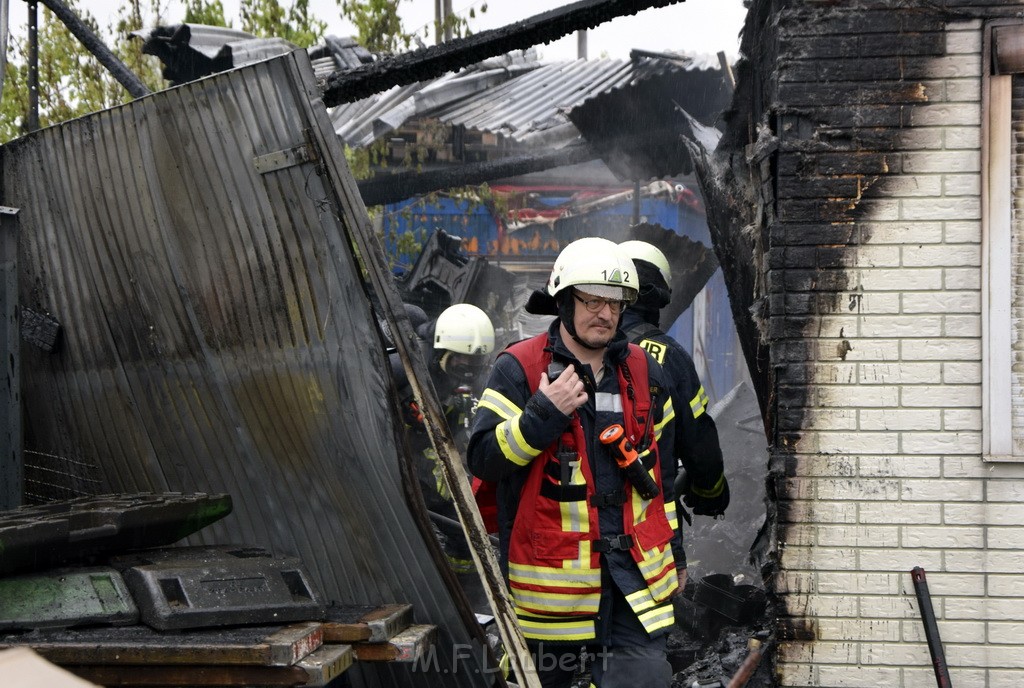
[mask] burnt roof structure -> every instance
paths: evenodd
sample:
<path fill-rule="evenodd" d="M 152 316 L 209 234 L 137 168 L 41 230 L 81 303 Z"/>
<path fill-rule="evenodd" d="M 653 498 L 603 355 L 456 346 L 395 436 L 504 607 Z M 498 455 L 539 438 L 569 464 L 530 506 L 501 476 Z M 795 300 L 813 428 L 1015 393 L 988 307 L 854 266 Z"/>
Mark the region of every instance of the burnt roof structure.
<path fill-rule="evenodd" d="M 698 68 L 689 63 L 684 63 L 685 68 L 669 68 L 672 62 L 681 56 L 644 57 L 637 52 L 633 58 L 634 62 L 660 64 L 661 68 L 649 74 L 638 74 L 628 82 L 612 85 L 569 111 L 568 117 L 582 135 L 618 177 L 627 180 L 644 180 L 691 173 L 693 168 L 689 155 L 680 137 L 680 107 L 705 125 L 715 125 L 720 113 L 730 104 L 732 92 L 720 68 Z"/>
<path fill-rule="evenodd" d="M 427 120 L 457 130 L 498 137 L 495 152 L 485 160 L 451 160 L 456 164 L 425 166 L 421 160 L 416 171 L 382 172 L 359 185 L 368 206 L 398 201 L 417 194 L 494 180 L 601 158 L 621 181 L 638 181 L 691 172 L 690 158 L 678 136 L 680 117 L 676 109 L 682 105 L 710 125 L 727 102 L 729 90 L 720 67 L 700 64 L 685 54 L 635 52 L 630 60 L 604 59 L 542 63 L 531 49 L 492 57 L 436 78 L 393 87 L 328 109 L 336 132 L 345 144 L 359 148 L 393 136 L 401 143 L 399 130 Z M 264 41 L 238 31 L 188 24 L 156 29 L 146 37 L 145 51 L 161 56 L 167 76 L 187 80 L 257 60 L 287 49 L 278 39 Z M 352 40 L 330 36 L 308 51 L 318 79 L 363 68 L 385 59 L 371 54 Z M 390 166 L 402 166 L 396 158 Z"/>
<path fill-rule="evenodd" d="M 504 27 L 483 32 L 403 54 L 345 72 L 337 72 L 326 79 L 323 85 L 324 102 L 329 107 L 356 100 L 391 87 L 404 85 L 436 77 L 495 56 L 549 42 L 578 30 L 591 28 L 619 16 L 635 14 L 642 10 L 675 4 L 680 0 L 580 0 Z"/>

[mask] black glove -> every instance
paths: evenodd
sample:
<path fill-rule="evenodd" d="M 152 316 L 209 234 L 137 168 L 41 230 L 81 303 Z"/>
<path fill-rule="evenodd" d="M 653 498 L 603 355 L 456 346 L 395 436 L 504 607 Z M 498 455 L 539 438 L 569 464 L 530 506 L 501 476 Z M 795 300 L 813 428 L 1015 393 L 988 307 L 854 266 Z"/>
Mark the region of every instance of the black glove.
<path fill-rule="evenodd" d="M 730 501 L 730 493 L 727 479 L 723 473 L 718 483 L 710 490 L 698 488 L 691 483 L 688 475 L 684 475 L 681 484 L 681 491 L 682 499 L 686 506 L 692 510 L 694 514 L 716 517 L 725 513 Z"/>

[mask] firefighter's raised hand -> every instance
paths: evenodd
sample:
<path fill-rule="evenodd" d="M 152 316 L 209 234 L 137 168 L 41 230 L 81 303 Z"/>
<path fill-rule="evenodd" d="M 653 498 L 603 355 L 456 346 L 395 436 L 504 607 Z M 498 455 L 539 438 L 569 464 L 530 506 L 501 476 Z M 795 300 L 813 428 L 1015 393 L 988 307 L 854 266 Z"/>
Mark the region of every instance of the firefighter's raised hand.
<path fill-rule="evenodd" d="M 575 370 L 574 365 L 570 364 L 565 369 L 554 381 L 549 381 L 547 373 L 542 371 L 539 387 L 539 391 L 545 395 L 561 412 L 567 416 L 571 415 L 578 408 L 587 402 L 588 396 L 584 389 L 583 382 Z"/>

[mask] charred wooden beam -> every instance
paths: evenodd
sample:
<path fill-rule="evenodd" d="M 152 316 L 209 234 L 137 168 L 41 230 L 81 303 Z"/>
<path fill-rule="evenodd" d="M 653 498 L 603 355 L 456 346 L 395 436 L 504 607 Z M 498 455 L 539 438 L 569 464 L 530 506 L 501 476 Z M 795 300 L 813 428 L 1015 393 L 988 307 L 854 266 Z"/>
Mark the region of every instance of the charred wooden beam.
<path fill-rule="evenodd" d="M 635 14 L 642 10 L 675 4 L 681 0 L 581 0 L 570 5 L 545 12 L 501 28 L 487 31 L 400 55 L 343 72 L 335 72 L 326 78 L 321 88 L 325 105 L 331 107 L 357 100 L 393 87 L 433 78 L 494 56 L 548 42 L 582 29 L 591 28 L 619 16 Z"/>
<path fill-rule="evenodd" d="M 40 0 L 71 32 L 100 62 L 129 93 L 135 98 L 139 98 L 149 94 L 150 90 L 135 73 L 131 71 L 75 13 L 59 0 Z"/>
<path fill-rule="evenodd" d="M 688 116 L 691 133 L 684 139 L 693 161 L 695 172 L 704 197 L 708 224 L 715 253 L 723 270 L 734 322 L 760 408 L 766 436 L 771 437 L 771 377 L 769 349 L 762 335 L 763 320 L 758 317 L 764 309 L 764 301 L 759 279 L 762 261 L 760 249 L 759 182 L 747 163 L 744 152 L 732 150 L 728 145 L 711 148 L 707 129 Z"/>
<path fill-rule="evenodd" d="M 586 143 L 578 143 L 550 153 L 518 155 L 484 163 L 475 163 L 427 172 L 408 171 L 377 177 L 359 182 L 358 187 L 366 207 L 397 202 L 421 194 L 480 183 L 585 162 L 597 157 Z"/>
<path fill-rule="evenodd" d="M 24 488 L 23 427 L 21 376 L 22 357 L 18 339 L 19 329 L 17 316 L 19 308 L 18 281 L 19 252 L 18 247 L 20 230 L 19 209 L 0 205 L 0 301 L 4 312 L 0 319 L 0 340 L 8 353 L 4 374 L 0 379 L 0 511 L 9 511 L 21 506 Z M 4 549 L 0 542 L 0 552 Z"/>
<path fill-rule="evenodd" d="M 347 239 L 359 257 L 368 286 L 379 300 L 383 320 L 387 325 L 411 387 L 424 415 L 424 425 L 431 443 L 440 460 L 456 512 L 463 525 L 477 571 L 481 578 L 512 669 L 523 688 L 538 688 L 540 682 L 524 637 L 518 623 L 506 585 L 471 490 L 458 450 L 426 368 L 416 344 L 417 338 L 377 237 L 372 231 L 354 179 L 345 169 L 339 141 L 332 131 L 329 137 L 325 128 L 314 125 L 310 130 L 318 147 L 325 151 L 338 151 L 335 155 L 324 155 L 323 162 L 330 178 L 336 180 L 336 194 L 330 204 L 345 228 Z M 414 475 L 411 452 L 407 448 L 403 455 L 406 489 L 418 491 L 417 480 L 407 478 Z M 422 495 L 413 500 L 422 505 Z"/>

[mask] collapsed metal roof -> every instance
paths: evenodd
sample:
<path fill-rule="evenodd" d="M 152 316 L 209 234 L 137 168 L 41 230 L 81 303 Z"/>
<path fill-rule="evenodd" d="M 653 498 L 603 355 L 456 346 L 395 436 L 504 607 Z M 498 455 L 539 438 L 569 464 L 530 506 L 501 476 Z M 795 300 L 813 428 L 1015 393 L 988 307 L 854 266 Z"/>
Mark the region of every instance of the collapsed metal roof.
<path fill-rule="evenodd" d="M 654 77 L 706 71 L 695 68 L 693 59 L 684 55 L 637 56 L 632 59 L 600 59 L 542 63 L 535 50 L 529 49 L 495 57 L 434 79 L 400 86 L 328 109 L 336 132 L 348 146 L 364 147 L 398 129 L 409 120 L 420 117 L 433 118 L 445 124 L 498 134 L 524 147 L 560 147 L 578 139 L 580 133 L 568 113 L 592 98 L 636 85 Z M 187 81 L 221 70 L 243 66 L 296 48 L 279 39 L 261 39 L 237 30 L 191 24 L 183 24 L 134 34 L 146 39 L 145 51 L 156 55 L 165 63 L 165 76 L 174 82 Z M 378 58 L 350 38 L 329 37 L 308 51 L 318 78 L 372 63 Z"/>
<path fill-rule="evenodd" d="M 173 85 L 179 85 L 206 76 L 294 51 L 298 47 L 281 38 L 258 38 L 249 33 L 231 28 L 197 24 L 183 23 L 181 24 L 134 31 L 130 35 L 143 41 L 143 51 L 159 58 L 164 65 L 162 75 Z"/>
<path fill-rule="evenodd" d="M 364 146 L 396 129 L 413 117 L 432 118 L 443 123 L 501 135 L 524 147 L 560 147 L 579 139 L 580 133 L 567 114 L 590 99 L 612 90 L 625 88 L 660 74 L 687 71 L 678 63 L 665 60 L 643 58 L 638 60 L 604 59 L 547 63 L 519 61 L 510 56 L 507 67 L 487 64 L 430 82 L 395 88 L 352 104 L 335 108 L 331 115 L 339 135 L 349 146 Z"/>

